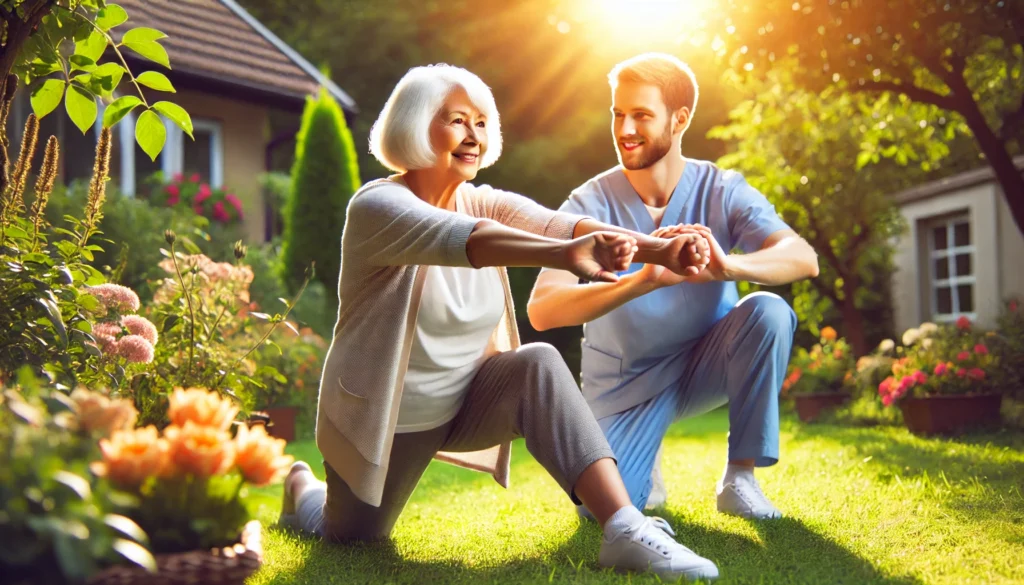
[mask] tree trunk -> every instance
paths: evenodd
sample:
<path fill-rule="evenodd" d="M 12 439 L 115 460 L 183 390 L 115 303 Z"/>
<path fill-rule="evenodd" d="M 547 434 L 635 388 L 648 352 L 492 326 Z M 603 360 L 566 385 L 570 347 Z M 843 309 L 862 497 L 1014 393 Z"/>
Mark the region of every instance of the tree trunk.
<path fill-rule="evenodd" d="M 56 0 L 38 0 L 30 5 L 22 5 L 28 20 L 23 21 L 13 13 L 4 15 L 8 25 L 6 42 L 0 51 L 0 80 L 5 81 L 11 71 L 24 44 L 35 30 L 45 15 L 51 12 Z"/>
<path fill-rule="evenodd" d="M 1024 235 L 1024 178 L 1015 166 L 1012 158 L 1004 143 L 989 126 L 965 82 L 959 77 L 953 77 L 953 94 L 956 98 L 958 112 L 963 115 L 977 142 L 992 168 L 1001 187 L 1015 223 L 1019 231 Z"/>
<path fill-rule="evenodd" d="M 843 286 L 843 299 L 840 306 L 843 324 L 844 335 L 852 347 L 855 356 L 860 357 L 870 352 L 867 341 L 861 315 L 855 303 L 855 297 L 859 284 L 859 280 L 855 278 L 850 279 L 844 279 Z"/>

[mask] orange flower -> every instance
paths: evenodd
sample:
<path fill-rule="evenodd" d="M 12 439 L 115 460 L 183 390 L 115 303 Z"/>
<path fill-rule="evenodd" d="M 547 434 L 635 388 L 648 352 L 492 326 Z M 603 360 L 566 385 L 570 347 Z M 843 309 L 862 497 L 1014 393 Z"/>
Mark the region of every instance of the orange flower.
<path fill-rule="evenodd" d="M 92 467 L 98 475 L 106 476 L 114 483 L 123 487 L 137 487 L 148 477 L 160 474 L 168 463 L 168 442 L 159 438 L 157 429 L 151 425 L 144 428 L 131 430 L 122 430 L 114 432 L 110 439 L 100 439 L 99 444 L 103 459 L 101 463 Z"/>
<path fill-rule="evenodd" d="M 173 425 L 166 428 L 164 434 L 169 444 L 171 462 L 179 472 L 192 474 L 199 477 L 208 477 L 224 473 L 234 464 L 234 445 L 228 432 L 212 426 L 201 426 L 188 419 L 181 427 Z"/>
<path fill-rule="evenodd" d="M 837 333 L 835 329 L 830 326 L 827 326 L 821 330 L 821 338 L 828 341 L 834 341 L 837 337 Z"/>
<path fill-rule="evenodd" d="M 77 407 L 77 418 L 80 428 L 90 433 L 96 432 L 105 437 L 118 430 L 126 430 L 133 427 L 137 419 L 138 414 L 131 401 L 123 399 L 112 399 L 99 393 L 79 388 L 73 391 L 70 397 Z"/>
<path fill-rule="evenodd" d="M 190 421 L 197 425 L 213 427 L 218 430 L 227 430 L 240 410 L 227 398 L 223 398 L 215 392 L 199 388 L 192 388 L 186 389 L 176 388 L 170 398 L 169 403 L 169 416 L 174 426 L 183 427 Z"/>
<path fill-rule="evenodd" d="M 264 425 L 258 425 L 252 428 L 242 425 L 239 429 L 235 440 L 236 446 L 236 453 L 235 462 L 242 474 L 248 482 L 258 486 L 267 485 L 285 474 L 294 460 L 292 456 L 282 454 L 286 441 L 268 436 Z"/>
<path fill-rule="evenodd" d="M 843 355 L 843 353 L 842 349 L 836 348 L 833 352 L 833 357 L 836 359 L 842 359 Z"/>

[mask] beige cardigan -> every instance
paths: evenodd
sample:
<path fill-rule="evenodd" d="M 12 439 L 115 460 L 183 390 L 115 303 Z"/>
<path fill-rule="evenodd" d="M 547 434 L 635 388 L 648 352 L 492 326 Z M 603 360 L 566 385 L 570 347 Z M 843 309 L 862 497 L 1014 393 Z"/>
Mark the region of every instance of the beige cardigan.
<path fill-rule="evenodd" d="M 456 195 L 458 213 L 431 206 L 396 181 L 378 180 L 361 187 L 349 204 L 342 242 L 338 318 L 323 369 L 319 395 L 316 435 L 316 443 L 325 460 L 361 500 L 375 506 L 380 506 L 424 279 L 420 265 L 471 266 L 466 251 L 467 240 L 480 219 L 490 219 L 514 228 L 553 238 L 569 240 L 580 217 L 546 209 L 525 197 L 484 186 L 462 185 Z M 492 474 L 502 486 L 508 487 L 510 443 L 473 453 L 439 453 L 436 458 Z M 487 347 L 488 356 L 520 346 L 506 269 L 498 268 L 505 293 L 506 310 Z"/>

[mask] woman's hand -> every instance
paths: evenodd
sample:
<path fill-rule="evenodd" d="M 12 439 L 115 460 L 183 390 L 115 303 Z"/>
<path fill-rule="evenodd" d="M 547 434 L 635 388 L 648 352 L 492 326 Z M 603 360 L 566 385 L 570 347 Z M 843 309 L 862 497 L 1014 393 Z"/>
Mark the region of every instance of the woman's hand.
<path fill-rule="evenodd" d="M 632 262 L 633 254 L 637 251 L 636 240 L 628 235 L 611 232 L 597 232 L 565 242 L 563 254 L 564 268 L 578 277 L 588 281 L 617 282 L 619 278 L 616 272 L 626 270 Z"/>
<path fill-rule="evenodd" d="M 646 264 L 639 274 L 641 278 L 660 287 L 673 285 L 688 281 L 696 281 L 695 277 L 703 273 L 711 259 L 711 246 L 704 233 L 699 230 L 697 226 L 681 224 L 659 228 L 652 233 L 652 237 L 670 239 L 671 243 L 666 250 L 667 262 L 663 265 L 651 263 Z"/>

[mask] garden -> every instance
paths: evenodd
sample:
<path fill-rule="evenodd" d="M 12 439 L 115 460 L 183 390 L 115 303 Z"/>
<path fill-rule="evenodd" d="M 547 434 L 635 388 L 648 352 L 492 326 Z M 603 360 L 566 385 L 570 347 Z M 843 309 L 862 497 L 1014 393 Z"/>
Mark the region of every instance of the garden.
<path fill-rule="evenodd" d="M 366 111 L 352 125 L 325 90 L 306 99 L 287 170 L 263 174 L 260 190 L 284 228 L 264 242 L 245 236 L 253 201 L 197 172 L 150 174 L 138 192 L 125 193 L 111 167 L 114 133 L 129 114 L 136 118 L 134 140 L 150 162 L 164 149 L 168 124 L 192 136 L 190 113 L 171 101 L 153 101 L 153 92 L 174 95 L 170 79 L 139 61 L 169 68 L 164 32 L 131 25 L 125 8 L 99 0 L 1 0 L 5 40 L 0 51 L 0 366 L 0 581 L 17 584 L 84 583 L 90 585 L 361 583 L 654 583 L 657 577 L 598 570 L 598 527 L 581 518 L 520 440 L 513 443 L 512 484 L 506 491 L 485 476 L 435 461 L 431 463 L 389 541 L 338 546 L 277 526 L 284 474 L 294 460 L 308 461 L 323 480 L 322 459 L 313 439 L 321 370 L 337 316 L 338 249 L 347 201 L 364 178 L 383 174 L 362 152 L 372 120 L 397 76 L 421 60 L 460 55 L 512 96 L 504 161 L 484 179 L 556 207 L 571 188 L 607 165 L 592 145 L 607 134 L 606 97 L 569 74 L 556 92 L 545 75 L 536 86 L 564 101 L 540 105 L 486 37 L 452 48 L 447 13 L 430 3 L 389 1 L 344 14 L 342 4 L 320 3 L 298 23 L 291 3 L 252 0 L 244 5 L 288 42 L 352 77 Z M 768 42 L 745 63 L 715 66 L 727 72 L 722 83 L 708 83 L 707 96 L 729 106 L 711 114 L 694 154 L 739 170 L 820 253 L 822 277 L 772 289 L 791 303 L 801 322 L 781 393 L 781 461 L 757 475 L 786 518 L 770 522 L 727 517 L 715 511 L 714 487 L 727 454 L 728 410 L 723 408 L 673 425 L 663 444 L 667 504 L 651 512 L 669 520 L 681 542 L 717 563 L 724 583 L 1024 583 L 1024 298 L 1005 298 L 995 321 L 983 323 L 963 315 L 894 332 L 889 282 L 895 270 L 893 240 L 908 229 L 887 193 L 982 164 L 973 142 L 985 120 L 1006 119 L 1006 153 L 1020 153 L 1021 117 L 997 108 L 1020 103 L 1024 52 L 980 34 L 992 42 L 951 47 L 971 52 L 967 75 L 987 109 L 981 122 L 960 113 L 961 104 L 887 92 L 881 98 L 807 80 L 803 52 L 776 62 Z M 509 13 L 456 2 L 464 18 L 505 19 L 517 39 L 540 30 L 524 59 L 580 41 L 560 3 L 531 0 Z M 90 179 L 61 182 L 61 157 L 82 156 L 40 130 L 46 116 L 64 116 L 80 133 L 98 131 Z M 578 372 L 580 331 L 534 332 L 523 315 L 536 271 L 511 269 L 512 285 L 524 341 L 549 341 Z M 591 41 L 574 55 L 595 71 L 635 46 L 612 49 Z M 379 31 L 397 24 L 417 32 L 406 39 L 374 42 Z M 341 39 L 326 23 L 352 17 L 364 26 Z M 19 93 L 31 104 L 23 123 L 13 117 Z M 770 74 L 743 76 L 772 53 Z M 786 1 L 776 13 L 809 14 Z M 350 61 L 353 46 L 370 51 L 358 63 Z M 765 288 L 741 282 L 741 294 Z"/>

